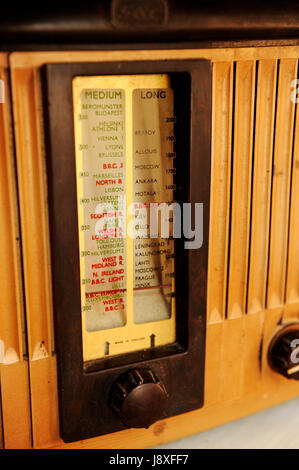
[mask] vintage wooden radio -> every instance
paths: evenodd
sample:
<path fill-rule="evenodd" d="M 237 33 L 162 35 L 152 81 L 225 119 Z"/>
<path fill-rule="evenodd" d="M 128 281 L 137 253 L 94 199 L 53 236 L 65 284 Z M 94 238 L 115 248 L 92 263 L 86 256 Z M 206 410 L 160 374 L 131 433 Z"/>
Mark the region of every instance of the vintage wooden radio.
<path fill-rule="evenodd" d="M 151 447 L 195 433 L 293 398 L 299 395 L 299 110 L 297 104 L 299 41 L 299 8 L 291 2 L 283 7 L 217 3 L 156 0 L 116 0 L 92 3 L 84 9 L 18 10 L 5 6 L 0 19 L 0 140 L 1 146 L 0 199 L 1 235 L 0 296 L 2 443 L 5 448 L 122 448 Z"/>

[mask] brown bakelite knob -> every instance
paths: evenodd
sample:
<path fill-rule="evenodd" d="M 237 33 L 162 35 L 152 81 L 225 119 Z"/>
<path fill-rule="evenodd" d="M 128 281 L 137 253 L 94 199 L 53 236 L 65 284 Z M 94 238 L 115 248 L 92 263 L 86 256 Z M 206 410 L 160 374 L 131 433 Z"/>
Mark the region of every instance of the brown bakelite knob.
<path fill-rule="evenodd" d="M 147 428 L 152 424 L 163 417 L 168 396 L 164 386 L 150 369 L 135 368 L 127 372 L 118 378 L 111 388 L 110 397 L 110 405 L 119 415 L 122 421 L 127 427 L 140 428 Z"/>
<path fill-rule="evenodd" d="M 299 324 L 297 328 L 285 328 L 278 333 L 273 339 L 270 345 L 268 355 L 269 364 L 272 369 L 289 379 L 299 380 Z"/>

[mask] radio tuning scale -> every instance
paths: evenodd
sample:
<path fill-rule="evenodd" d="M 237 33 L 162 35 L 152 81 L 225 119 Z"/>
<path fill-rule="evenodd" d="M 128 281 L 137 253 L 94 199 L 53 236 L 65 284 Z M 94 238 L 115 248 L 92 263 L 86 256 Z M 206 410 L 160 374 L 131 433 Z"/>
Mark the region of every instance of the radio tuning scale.
<path fill-rule="evenodd" d="M 172 343 L 175 339 L 175 326 L 174 239 L 150 233 L 151 206 L 158 208 L 161 203 L 170 204 L 174 199 L 175 185 L 174 181 L 175 171 L 173 91 L 167 74 L 152 75 L 77 77 L 73 79 L 76 166 L 81 288 L 83 351 L 84 361 Z M 172 220 L 168 216 L 169 234 L 172 234 Z"/>

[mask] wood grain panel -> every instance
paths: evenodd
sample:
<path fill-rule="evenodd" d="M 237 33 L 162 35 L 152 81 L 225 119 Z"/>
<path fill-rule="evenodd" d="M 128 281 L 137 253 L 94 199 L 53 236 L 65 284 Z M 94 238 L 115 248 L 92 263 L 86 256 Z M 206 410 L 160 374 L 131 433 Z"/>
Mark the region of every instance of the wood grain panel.
<path fill-rule="evenodd" d="M 277 71 L 277 60 L 261 60 L 258 66 L 258 74 L 256 116 L 255 132 L 254 161 L 252 203 L 251 231 L 250 250 L 250 263 L 248 285 L 248 298 L 247 309 L 248 313 L 253 313 L 262 311 L 265 307 L 268 260 L 269 231 L 270 211 L 272 169 L 274 124 L 275 120 L 276 85 Z"/>
<path fill-rule="evenodd" d="M 38 72 L 31 69 L 20 69 L 12 72 L 14 112 L 14 118 L 16 142 L 18 178 L 20 194 L 20 202 L 25 290 L 27 311 L 27 320 L 28 346 L 31 387 L 32 427 L 34 445 L 41 445 L 49 441 L 58 434 L 58 418 L 57 413 L 53 414 L 53 406 L 57 409 L 57 390 L 51 385 L 56 374 L 56 365 L 52 357 L 54 340 L 53 336 L 52 303 L 48 227 L 46 175 L 43 154 L 43 136 L 41 124 L 41 104 L 39 94 Z"/>
<path fill-rule="evenodd" d="M 15 52 L 10 55 L 10 64 L 15 68 L 30 68 L 35 69 L 47 63 L 55 63 L 62 62 L 66 63 L 73 62 L 95 62 L 133 60 L 143 60 L 196 59 L 201 58 L 211 60 L 215 63 L 220 62 L 246 61 L 250 60 L 275 59 L 293 59 L 299 57 L 299 46 L 270 46 L 269 44 L 265 47 L 241 47 L 239 48 L 227 47 L 216 49 L 187 49 L 169 50 L 165 49 L 157 50 L 119 50 L 83 51 L 58 51 Z"/>
<path fill-rule="evenodd" d="M 208 361 L 208 367 L 205 368 L 205 389 L 204 400 L 205 406 L 221 401 L 221 376 L 220 376 L 222 368 L 223 354 L 223 348 L 222 348 L 224 333 L 224 322 L 217 322 L 212 324 L 207 328 L 206 343 L 206 361 Z M 217 378 L 215 382 L 215 377 Z"/>
<path fill-rule="evenodd" d="M 4 444 L 7 449 L 16 446 L 25 448 L 31 446 L 30 411 L 28 365 L 24 357 L 26 353 L 25 328 L 23 304 L 23 298 L 21 274 L 20 239 L 18 223 L 18 213 L 13 150 L 12 148 L 10 108 L 7 74 L 5 69 L 0 68 L 0 78 L 4 84 L 4 92 L 5 102 L 0 104 L 0 137 L 1 159 L 0 186 L 0 257 L 1 261 L 0 268 L 0 301 L 1 305 L 0 316 L 1 393 L 2 403 L 3 431 Z"/>
<path fill-rule="evenodd" d="M 231 211 L 231 228 L 230 247 L 227 318 L 235 318 L 240 316 L 245 313 L 246 307 L 249 245 L 251 186 L 253 134 L 254 103 L 255 93 L 255 62 L 251 61 L 237 62 L 236 70 L 234 124 L 233 173 Z"/>
<path fill-rule="evenodd" d="M 19 361 L 12 364 L 1 366 L 1 382 L 2 404 L 4 447 L 7 449 L 24 449 L 31 448 L 32 444 L 31 437 L 31 424 L 30 395 L 29 388 L 28 365 L 28 361 Z"/>
<path fill-rule="evenodd" d="M 211 184 L 213 190 L 211 194 L 210 223 L 209 248 L 208 291 L 208 305 L 207 309 L 208 321 L 210 324 L 225 319 L 226 297 L 227 267 L 228 237 L 230 206 L 231 155 L 232 125 L 233 71 L 233 62 L 213 64 L 213 112 L 212 145 Z"/>
<path fill-rule="evenodd" d="M 268 285 L 267 307 L 272 308 L 280 306 L 284 303 L 285 293 L 285 284 L 287 257 L 288 229 L 289 221 L 290 184 L 291 172 L 292 152 L 294 117 L 294 104 L 291 99 L 291 82 L 297 77 L 297 60 L 287 59 L 280 60 L 277 97 L 277 112 L 275 132 L 274 162 L 273 169 L 272 205 L 271 216 L 270 251 Z"/>
<path fill-rule="evenodd" d="M 241 380 L 242 386 L 241 395 L 244 396 L 251 394 L 259 394 L 261 390 L 261 380 L 262 376 L 261 357 L 262 345 L 264 326 L 264 312 L 243 316 L 243 329 L 244 341 L 243 362 L 241 370 Z"/>
<path fill-rule="evenodd" d="M 22 339 L 22 320 L 23 306 L 21 300 L 20 264 L 21 262 L 19 254 L 19 231 L 17 223 L 17 204 L 14 180 L 14 170 L 8 118 L 9 118 L 10 110 L 7 102 L 0 105 L 0 142 L 1 148 L 0 199 L 0 215 L 1 219 L 0 246 L 1 265 L 0 278 L 1 287 L 0 292 L 0 299 L 2 307 L 0 311 L 1 337 L 3 344 L 3 363 L 10 363 L 19 361 L 23 354 L 25 345 Z M 3 71 L 0 71 L 0 78 L 4 80 L 5 76 Z M 8 94 L 6 88 L 6 100 Z"/>
<path fill-rule="evenodd" d="M 299 107 L 297 103 L 296 110 L 296 122 L 294 140 L 294 149 L 292 175 L 292 186 L 290 206 L 290 216 L 289 239 L 288 264 L 287 275 L 287 282 L 286 303 L 299 302 Z"/>
<path fill-rule="evenodd" d="M 296 396 L 299 392 L 299 385 L 297 381 L 289 381 L 270 370 L 266 360 L 267 347 L 275 331 L 281 327 L 279 323 L 283 311 L 279 309 L 250 315 L 220 323 L 209 325 L 207 335 L 206 378 L 211 386 L 206 386 L 205 406 L 201 409 L 157 422 L 147 430 L 142 429 L 128 430 L 96 438 L 68 444 L 64 444 L 60 439 L 48 445 L 52 448 L 81 448 L 128 449 L 132 448 L 132 438 L 134 442 L 134 448 L 144 448 L 169 442 L 195 433 L 200 432 L 258 411 Z M 251 374 L 246 385 L 245 368 L 243 373 L 234 366 L 229 368 L 227 362 L 232 360 L 233 356 L 235 360 L 247 365 L 247 371 Z M 225 388 L 228 392 L 230 386 L 233 387 L 233 394 L 227 396 L 227 400 L 222 400 L 224 388 L 223 382 L 226 382 Z M 230 355 L 223 355 L 217 366 L 218 356 L 217 349 L 221 348 L 223 353 L 231 351 Z M 227 335 L 226 340 L 221 332 L 226 324 L 232 325 L 227 329 Z M 218 388 L 222 389 L 215 402 L 216 393 Z M 249 364 L 252 360 L 254 367 L 249 371 Z M 231 328 L 231 343 L 229 343 L 229 328 Z M 243 345 L 241 349 L 236 349 L 238 344 Z M 257 383 L 253 383 L 254 378 L 258 379 Z M 235 380 L 237 371 L 239 379 Z M 248 349 L 244 355 L 244 347 Z M 253 333 L 258 334 L 254 339 Z M 241 339 L 245 332 L 245 338 Z M 262 366 L 260 371 L 258 364 Z M 222 370 L 226 371 L 225 376 Z"/>
<path fill-rule="evenodd" d="M 240 398 L 242 390 L 242 378 L 241 373 L 243 365 L 244 356 L 245 340 L 243 317 L 226 320 L 223 324 L 224 331 L 223 332 L 223 339 L 220 347 L 222 351 L 221 369 L 219 372 L 219 376 L 215 379 L 214 386 L 221 387 L 220 401 L 224 402 L 228 400 L 235 400 Z M 218 386 L 217 381 L 219 381 Z"/>

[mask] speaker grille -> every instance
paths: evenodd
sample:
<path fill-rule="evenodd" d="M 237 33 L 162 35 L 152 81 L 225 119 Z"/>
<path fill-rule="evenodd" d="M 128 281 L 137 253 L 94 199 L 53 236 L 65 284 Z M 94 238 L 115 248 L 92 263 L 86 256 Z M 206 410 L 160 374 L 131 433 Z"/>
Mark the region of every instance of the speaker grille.
<path fill-rule="evenodd" d="M 286 303 L 295 303 L 299 301 L 299 130 L 298 106 L 294 101 L 293 81 L 298 78 L 298 59 L 284 59 L 274 58 L 262 60 L 242 60 L 234 62 L 215 62 L 213 66 L 213 123 L 210 230 L 208 289 L 208 322 L 213 323 L 282 306 Z"/>

